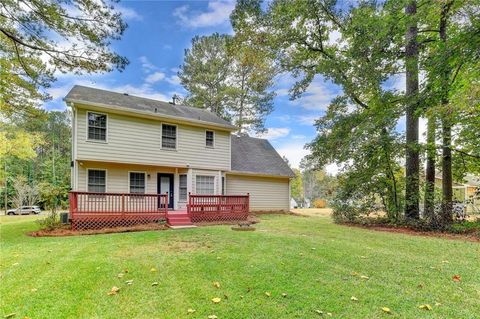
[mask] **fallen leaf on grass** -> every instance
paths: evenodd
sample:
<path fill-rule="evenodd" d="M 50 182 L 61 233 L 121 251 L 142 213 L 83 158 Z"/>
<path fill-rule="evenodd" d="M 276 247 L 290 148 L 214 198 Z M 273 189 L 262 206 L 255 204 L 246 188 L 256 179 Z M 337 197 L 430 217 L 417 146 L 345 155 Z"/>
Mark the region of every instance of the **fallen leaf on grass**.
<path fill-rule="evenodd" d="M 287 293 L 282 293 L 282 297 L 286 298 L 288 296 Z"/>
<path fill-rule="evenodd" d="M 356 272 L 351 272 L 351 275 L 353 276 L 357 276 L 360 275 Z"/>
<path fill-rule="evenodd" d="M 192 314 L 197 310 L 189 308 L 187 311 L 188 314 Z"/>
<path fill-rule="evenodd" d="M 17 314 L 15 313 L 11 313 L 6 315 L 5 314 L 4 318 L 11 318 L 15 316 Z"/>
<path fill-rule="evenodd" d="M 110 295 L 114 295 L 118 293 L 119 291 L 121 289 L 115 286 L 113 286 L 109 292 L 106 294 Z"/>
<path fill-rule="evenodd" d="M 435 302 L 435 306 L 441 306 L 442 304 L 438 302 Z"/>
<path fill-rule="evenodd" d="M 210 315 L 209 314 L 208 319 L 216 319 L 219 318 L 215 315 Z"/>
<path fill-rule="evenodd" d="M 367 280 L 370 278 L 367 276 L 363 275 L 359 277 L 362 279 Z"/>
<path fill-rule="evenodd" d="M 122 273 L 120 273 L 116 276 L 119 278 L 123 278 L 124 276 L 124 274 Z"/>
<path fill-rule="evenodd" d="M 419 308 L 420 309 L 428 310 L 432 310 L 432 306 L 428 304 L 422 304 L 424 305 L 420 305 Z"/>
<path fill-rule="evenodd" d="M 128 280 L 124 282 L 128 285 L 132 285 L 133 284 L 133 280 Z"/>
<path fill-rule="evenodd" d="M 213 282 L 213 286 L 217 288 L 220 288 L 220 283 L 218 282 Z"/>
<path fill-rule="evenodd" d="M 447 260 L 443 260 L 442 263 L 449 263 L 449 261 Z"/>
<path fill-rule="evenodd" d="M 392 313 L 390 308 L 386 307 L 383 307 L 381 308 L 383 312 L 390 314 Z"/>
<path fill-rule="evenodd" d="M 214 303 L 220 303 L 221 299 L 222 298 L 216 297 L 214 298 L 213 298 L 210 300 Z"/>
<path fill-rule="evenodd" d="M 453 277 L 452 275 L 452 280 L 456 282 L 462 281 L 461 280 L 461 279 L 460 275 L 454 275 Z"/>
<path fill-rule="evenodd" d="M 155 272 L 158 270 L 155 268 L 151 268 L 150 270 L 151 272 Z"/>
<path fill-rule="evenodd" d="M 320 310 L 316 309 L 318 310 L 315 310 L 316 313 L 322 315 L 324 314 L 324 312 Z"/>
<path fill-rule="evenodd" d="M 271 293 L 269 292 L 265 292 L 265 294 L 267 297 L 271 297 Z"/>
<path fill-rule="evenodd" d="M 352 300 L 350 301 L 359 301 L 357 300 L 359 299 L 354 296 L 353 295 L 350 299 Z"/>
<path fill-rule="evenodd" d="M 160 284 L 158 282 L 154 282 L 150 285 L 153 286 L 157 286 Z"/>

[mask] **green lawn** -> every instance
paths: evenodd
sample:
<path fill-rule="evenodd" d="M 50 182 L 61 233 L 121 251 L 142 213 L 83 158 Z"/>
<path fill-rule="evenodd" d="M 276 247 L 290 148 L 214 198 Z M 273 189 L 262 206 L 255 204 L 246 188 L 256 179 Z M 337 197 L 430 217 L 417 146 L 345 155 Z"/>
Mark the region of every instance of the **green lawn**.
<path fill-rule="evenodd" d="M 335 225 L 326 217 L 301 217 L 281 215 L 264 215 L 255 232 L 234 232 L 227 226 L 216 226 L 191 229 L 55 238 L 33 238 L 26 236 L 25 232 L 38 228 L 31 218 L 3 217 L 1 228 L 0 300 L 0 317 L 15 312 L 15 318 L 183 318 L 207 318 L 210 314 L 222 318 L 331 318 L 353 318 L 480 318 L 480 244 L 469 242 L 378 232 Z M 121 289 L 117 295 L 106 295 L 114 285 Z M 423 303 L 433 306 L 431 311 L 418 309 Z M 461 282 L 452 281 L 452 275 L 461 275 Z M 392 314 L 383 313 L 382 307 L 390 307 Z M 219 296 L 222 302 L 215 304 L 210 300 Z M 186 313 L 189 308 L 197 310 L 192 314 Z M 220 288 L 214 287 L 213 282 L 220 282 Z M 126 285 L 126 280 L 134 280 L 131 285 Z M 359 301 L 351 301 L 353 295 Z M 316 309 L 326 314 L 317 314 Z"/>

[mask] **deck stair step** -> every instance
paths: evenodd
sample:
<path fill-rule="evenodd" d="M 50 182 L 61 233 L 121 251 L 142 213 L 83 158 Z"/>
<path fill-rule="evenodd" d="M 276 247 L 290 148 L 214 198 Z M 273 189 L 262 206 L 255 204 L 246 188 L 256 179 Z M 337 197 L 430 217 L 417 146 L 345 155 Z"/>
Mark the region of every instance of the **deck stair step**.
<path fill-rule="evenodd" d="M 168 212 L 167 223 L 171 228 L 179 228 L 179 227 L 176 226 L 181 226 L 180 228 L 186 228 L 189 226 L 194 226 L 190 218 L 187 213 L 188 212 L 179 211 L 176 211 L 172 212 Z"/>

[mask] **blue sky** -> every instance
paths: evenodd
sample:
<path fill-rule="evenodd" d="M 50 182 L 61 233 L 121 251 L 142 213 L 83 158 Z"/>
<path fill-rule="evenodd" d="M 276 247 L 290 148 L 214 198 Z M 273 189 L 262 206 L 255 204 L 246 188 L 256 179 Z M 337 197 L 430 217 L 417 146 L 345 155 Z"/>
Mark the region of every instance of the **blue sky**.
<path fill-rule="evenodd" d="M 190 47 L 192 37 L 196 35 L 207 35 L 214 32 L 225 33 L 232 33 L 229 18 L 235 2 L 224 0 L 212 0 L 210 1 L 122 1 L 118 6 L 129 26 L 121 41 L 114 42 L 113 47 L 118 53 L 127 57 L 131 61 L 123 72 L 78 76 L 63 73 L 57 77 L 57 81 L 48 90 L 54 99 L 45 104 L 46 109 L 64 110 L 65 105 L 62 99 L 74 84 L 80 84 L 162 100 L 171 100 L 173 94 L 186 95 L 176 76 L 179 67 L 182 63 L 185 49 Z M 315 132 L 313 125 L 314 119 L 321 116 L 332 98 L 340 92 L 339 88 L 317 77 L 302 98 L 290 102 L 287 92 L 294 80 L 286 74 L 276 78 L 274 89 L 277 95 L 274 101 L 275 110 L 269 116 L 266 122 L 268 133 L 262 136 L 270 141 L 281 155 L 285 155 L 294 167 L 297 167 L 302 157 L 308 153 L 303 146 L 314 138 Z M 334 172 L 334 168 L 330 167 L 329 171 Z"/>

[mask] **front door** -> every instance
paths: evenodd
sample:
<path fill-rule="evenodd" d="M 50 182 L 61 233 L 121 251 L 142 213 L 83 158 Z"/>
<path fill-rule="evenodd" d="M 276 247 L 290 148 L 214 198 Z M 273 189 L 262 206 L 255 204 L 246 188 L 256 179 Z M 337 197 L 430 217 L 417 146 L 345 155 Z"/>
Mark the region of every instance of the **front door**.
<path fill-rule="evenodd" d="M 157 180 L 157 193 L 160 194 L 165 194 L 167 191 L 169 196 L 168 201 L 168 208 L 173 209 L 174 205 L 174 174 L 158 173 Z"/>

